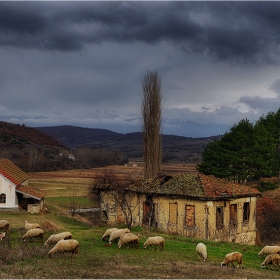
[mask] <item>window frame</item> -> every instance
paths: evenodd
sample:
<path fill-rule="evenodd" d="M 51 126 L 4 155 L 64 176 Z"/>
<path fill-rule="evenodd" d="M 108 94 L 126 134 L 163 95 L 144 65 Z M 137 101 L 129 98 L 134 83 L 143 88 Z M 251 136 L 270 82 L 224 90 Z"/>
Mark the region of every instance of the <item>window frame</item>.
<path fill-rule="evenodd" d="M 189 227 L 195 227 L 196 223 L 195 214 L 195 205 L 187 204 L 185 206 L 185 219 L 184 226 Z"/>
<path fill-rule="evenodd" d="M 178 203 L 176 202 L 169 202 L 169 224 L 177 225 L 178 223 Z M 173 208 L 175 209 L 172 209 Z M 174 214 L 176 215 L 173 215 Z"/>
<path fill-rule="evenodd" d="M 243 223 L 248 223 L 250 218 L 250 202 L 244 202 L 243 207 Z"/>
<path fill-rule="evenodd" d="M 223 229 L 224 227 L 224 207 L 222 206 L 217 206 L 216 209 L 216 229 Z"/>
<path fill-rule="evenodd" d="M 5 193 L 1 193 L 0 196 L 0 204 L 6 204 L 6 194 Z"/>

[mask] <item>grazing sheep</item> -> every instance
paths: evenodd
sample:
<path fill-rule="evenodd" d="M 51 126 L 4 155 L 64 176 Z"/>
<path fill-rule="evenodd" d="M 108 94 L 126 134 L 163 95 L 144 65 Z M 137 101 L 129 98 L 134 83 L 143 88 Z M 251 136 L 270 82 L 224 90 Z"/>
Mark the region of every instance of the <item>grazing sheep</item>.
<path fill-rule="evenodd" d="M 67 240 L 62 240 L 58 241 L 54 247 L 48 252 L 48 257 L 52 257 L 54 254 L 59 253 L 63 255 L 63 257 L 65 257 L 65 253 L 71 253 L 71 259 L 74 255 L 77 256 L 79 243 L 77 240 L 73 239 L 69 239 Z"/>
<path fill-rule="evenodd" d="M 0 220 L 0 229 L 3 229 L 5 232 L 9 232 L 10 228 L 9 222 L 6 220 Z"/>
<path fill-rule="evenodd" d="M 274 269 L 276 264 L 277 264 L 279 269 L 280 264 L 280 255 L 278 254 L 270 254 L 268 255 L 267 255 L 265 259 L 261 265 L 262 268 L 267 268 L 270 263 L 270 269 Z"/>
<path fill-rule="evenodd" d="M 134 248 L 139 248 L 139 237 L 136 235 L 132 233 L 126 233 L 122 235 L 121 235 L 119 240 L 118 243 L 118 248 L 120 248 L 125 245 L 128 249 L 131 244 L 133 247 Z"/>
<path fill-rule="evenodd" d="M 164 249 L 165 239 L 163 237 L 159 236 L 155 236 L 153 237 L 149 237 L 143 245 L 144 249 L 145 248 L 148 246 L 150 246 L 150 251 L 154 246 L 158 246 L 158 250 L 156 251 L 162 250 Z"/>
<path fill-rule="evenodd" d="M 258 254 L 259 257 L 262 257 L 264 255 L 276 254 L 280 254 L 280 246 L 265 246 Z"/>
<path fill-rule="evenodd" d="M 109 238 L 112 232 L 119 229 L 115 228 L 110 228 L 106 230 L 102 237 L 103 242 L 104 241 L 109 240 Z"/>
<path fill-rule="evenodd" d="M 221 266 L 228 266 L 230 262 L 235 269 L 234 262 L 237 262 L 238 263 L 237 268 L 238 268 L 240 264 L 243 269 L 244 267 L 242 261 L 243 258 L 241 253 L 237 252 L 234 252 L 227 254 L 224 259 L 224 260 L 221 264 Z"/>
<path fill-rule="evenodd" d="M 54 244 L 63 239 L 65 240 L 70 239 L 72 239 L 72 234 L 69 232 L 61 232 L 63 233 L 53 234 L 47 239 L 47 240 L 44 245 L 45 247 L 51 245 L 49 244 Z"/>
<path fill-rule="evenodd" d="M 39 240 L 43 241 L 43 239 L 44 231 L 42 229 L 38 228 L 32 228 L 34 229 L 29 229 L 23 237 L 22 237 L 24 241 L 28 239 L 37 239 L 37 241 Z"/>
<path fill-rule="evenodd" d="M 120 238 L 121 235 L 125 233 L 129 233 L 131 231 L 127 228 L 123 229 L 119 229 L 112 232 L 109 238 L 109 243 L 111 244 L 115 241 Z"/>
<path fill-rule="evenodd" d="M 0 240 L 1 242 L 4 236 L 5 238 L 5 232 L 1 232 L 3 233 L 0 233 Z"/>
<path fill-rule="evenodd" d="M 205 260 L 203 261 L 205 262 L 207 258 L 207 249 L 205 245 L 206 244 L 200 243 L 198 243 L 196 247 L 196 251 L 201 259 Z"/>
<path fill-rule="evenodd" d="M 37 223 L 28 223 L 27 219 L 26 221 L 25 219 L 25 228 L 27 231 L 31 229 L 38 228 L 40 228 L 40 225 Z"/>

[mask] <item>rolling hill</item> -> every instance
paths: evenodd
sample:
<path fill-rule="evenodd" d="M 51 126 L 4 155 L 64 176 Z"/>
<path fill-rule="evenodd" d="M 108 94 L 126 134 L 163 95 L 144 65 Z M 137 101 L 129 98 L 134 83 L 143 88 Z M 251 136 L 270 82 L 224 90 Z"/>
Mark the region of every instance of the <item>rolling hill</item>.
<path fill-rule="evenodd" d="M 53 170 L 55 166 L 61 166 L 61 161 L 60 154 L 68 152 L 66 147 L 58 141 L 53 138 L 34 128 L 28 127 L 24 125 L 14 124 L 0 121 L 0 157 L 9 159 L 26 172 L 43 170 Z"/>
<path fill-rule="evenodd" d="M 70 149 L 83 147 L 96 148 L 116 149 L 122 152 L 131 159 L 142 158 L 143 143 L 142 138 L 142 133 L 138 132 L 123 134 L 104 129 L 85 128 L 67 125 L 62 126 L 37 127 L 35 128 L 49 136 L 55 139 Z M 197 138 L 169 135 L 163 135 L 162 139 L 163 143 L 163 161 L 199 162 L 201 159 L 201 154 L 208 143 L 215 138 L 219 138 L 221 136 L 216 136 L 201 138 Z"/>

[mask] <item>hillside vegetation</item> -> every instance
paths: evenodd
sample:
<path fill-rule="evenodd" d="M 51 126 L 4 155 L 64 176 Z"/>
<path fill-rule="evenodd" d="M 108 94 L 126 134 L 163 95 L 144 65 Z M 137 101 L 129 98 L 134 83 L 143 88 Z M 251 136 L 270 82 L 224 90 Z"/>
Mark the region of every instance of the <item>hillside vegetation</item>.
<path fill-rule="evenodd" d="M 54 147 L 67 148 L 63 144 L 51 137 L 41 132 L 34 128 L 28 127 L 24 125 L 14 124 L 0 121 L 0 135 L 1 147 L 6 147 L 17 146 L 20 148 L 27 144 L 36 144 L 40 146 L 47 147 Z"/>
<path fill-rule="evenodd" d="M 58 141 L 34 128 L 31 128 L 24 125 L 14 124 L 0 121 L 0 157 L 9 159 L 26 172 L 46 170 L 54 170 L 64 168 L 67 164 L 67 160 L 60 155 L 69 153 L 66 147 Z"/>

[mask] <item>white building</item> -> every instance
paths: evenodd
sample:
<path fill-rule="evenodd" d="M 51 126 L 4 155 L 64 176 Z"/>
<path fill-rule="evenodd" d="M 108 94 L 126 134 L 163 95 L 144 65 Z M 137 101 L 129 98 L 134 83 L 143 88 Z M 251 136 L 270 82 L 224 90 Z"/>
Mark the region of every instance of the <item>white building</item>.
<path fill-rule="evenodd" d="M 43 209 L 44 205 L 44 198 L 47 193 L 28 186 L 28 175 L 10 161 L 4 158 L 0 159 L 0 160 L 0 211 L 16 210 L 23 209 L 29 212 L 38 213 Z"/>

